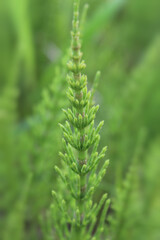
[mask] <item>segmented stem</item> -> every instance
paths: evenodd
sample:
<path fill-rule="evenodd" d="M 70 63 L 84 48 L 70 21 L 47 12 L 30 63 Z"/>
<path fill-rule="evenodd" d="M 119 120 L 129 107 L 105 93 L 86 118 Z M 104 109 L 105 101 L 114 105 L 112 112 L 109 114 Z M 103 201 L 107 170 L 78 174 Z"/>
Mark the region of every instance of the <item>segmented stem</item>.
<path fill-rule="evenodd" d="M 95 116 L 99 106 L 93 106 L 92 102 L 93 94 L 87 90 L 87 77 L 83 72 L 86 66 L 82 57 L 80 36 L 79 23 L 79 0 L 74 0 L 74 9 L 71 36 L 71 58 L 67 65 L 70 73 L 67 76 L 69 86 L 67 95 L 72 107 L 67 110 L 63 110 L 68 120 L 65 125 L 60 124 L 64 134 L 64 138 L 63 143 L 65 151 L 65 154 L 59 153 L 63 160 L 74 174 L 78 174 L 77 179 L 77 185 L 72 188 L 72 183 L 70 177 L 66 178 L 58 167 L 54 168 L 60 176 L 62 180 L 68 187 L 72 197 L 76 200 L 76 207 L 73 211 L 73 219 L 71 227 L 71 239 L 81 239 L 85 236 L 86 224 L 92 221 L 91 216 L 85 212 L 86 210 L 91 211 L 89 207 L 94 189 L 98 186 L 106 171 L 109 161 L 105 162 L 98 174 L 92 175 L 91 171 L 96 168 L 99 162 L 105 155 L 106 147 L 98 154 L 97 150 L 100 138 L 99 132 L 103 124 L 103 120 L 95 129 L 94 124 Z M 90 154 L 88 150 L 92 146 L 92 153 Z M 93 182 L 91 183 L 91 178 Z"/>
<path fill-rule="evenodd" d="M 71 36 L 72 36 L 71 47 L 72 52 L 71 53 L 72 62 L 75 67 L 75 70 L 71 69 L 71 71 L 73 75 L 73 81 L 77 82 L 77 81 L 81 82 L 81 77 L 82 77 L 80 65 L 83 64 L 83 68 L 84 70 L 85 66 L 81 61 L 82 56 L 80 39 L 79 22 L 79 1 L 75 1 L 74 4 L 74 9 L 72 25 L 72 29 Z M 86 188 L 86 177 L 82 175 L 80 175 L 80 192 L 79 206 L 80 210 L 81 218 L 83 218 L 83 204 L 82 197 L 84 196 Z M 81 169 L 86 162 L 87 152 L 84 150 L 80 151 L 78 151 L 78 159 L 79 168 Z M 75 98 L 80 102 L 83 98 L 83 90 L 86 86 L 86 83 L 83 88 L 75 90 Z M 77 118 L 80 113 L 82 115 L 82 119 L 83 117 L 84 119 L 85 113 L 83 105 L 82 107 L 76 109 Z M 80 134 L 82 145 L 84 140 L 85 134 L 85 127 L 80 129 Z"/>

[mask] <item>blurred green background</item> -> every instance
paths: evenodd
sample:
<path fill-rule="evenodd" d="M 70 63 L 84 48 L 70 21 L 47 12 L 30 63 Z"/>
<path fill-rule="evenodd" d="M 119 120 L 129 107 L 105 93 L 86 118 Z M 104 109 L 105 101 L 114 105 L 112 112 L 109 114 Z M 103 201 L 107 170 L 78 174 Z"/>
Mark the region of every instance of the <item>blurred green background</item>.
<path fill-rule="evenodd" d="M 87 65 L 88 86 L 91 87 L 97 70 L 101 70 L 101 77 L 95 98 L 95 102 L 101 105 L 97 117 L 97 121 L 104 119 L 105 125 L 101 134 L 101 146 L 108 145 L 108 157 L 111 161 L 109 169 L 95 197 L 97 201 L 106 190 L 113 201 L 109 214 L 114 220 L 114 224 L 106 223 L 106 229 L 110 229 L 109 239 L 122 240 L 160 240 L 160 234 L 160 166 L 159 162 L 160 156 L 160 79 L 160 0 L 88 0 L 89 7 L 86 19 L 81 26 L 84 57 Z M 54 171 L 54 165 L 59 163 L 58 152 L 61 148 L 61 132 L 58 126 L 58 122 L 63 122 L 65 118 L 60 108 L 65 108 L 69 104 L 66 100 L 65 92 L 67 87 L 66 80 L 66 63 L 68 59 L 68 50 L 70 43 L 70 36 L 73 0 L 6 0 L 0 2 L 0 197 L 0 236 L 5 240 L 46 239 L 43 233 L 43 222 L 46 217 L 46 212 L 52 201 L 51 190 L 57 188 L 57 176 Z M 87 1 L 81 0 L 81 10 Z"/>

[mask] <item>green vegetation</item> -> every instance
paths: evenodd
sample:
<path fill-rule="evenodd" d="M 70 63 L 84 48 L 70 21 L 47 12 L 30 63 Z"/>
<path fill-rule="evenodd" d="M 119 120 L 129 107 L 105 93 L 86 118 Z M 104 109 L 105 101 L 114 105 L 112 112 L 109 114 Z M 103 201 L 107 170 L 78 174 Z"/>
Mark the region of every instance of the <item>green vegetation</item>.
<path fill-rule="evenodd" d="M 71 59 L 68 63 L 68 68 L 70 72 L 67 76 L 69 86 L 67 94 L 69 100 L 72 108 L 68 108 L 68 111 L 64 110 L 67 120 L 64 125 L 59 124 L 63 131 L 64 138 L 63 141 L 63 146 L 65 153 L 60 152 L 60 155 L 66 166 L 61 170 L 56 165 L 55 169 L 68 189 L 70 191 L 60 192 L 63 197 L 58 196 L 54 191 L 52 192 L 57 202 L 57 205 L 52 204 L 52 214 L 55 215 L 57 206 L 60 210 L 59 217 L 53 216 L 54 219 L 53 226 L 55 225 L 60 239 L 92 239 L 92 235 L 97 219 L 97 215 L 104 203 L 103 213 L 99 219 L 99 225 L 94 236 L 98 238 L 103 229 L 106 212 L 109 206 L 109 200 L 105 201 L 108 195 L 104 194 L 99 204 L 93 204 L 92 202 L 93 194 L 100 183 L 106 171 L 109 161 L 107 160 L 100 169 L 98 173 L 96 173 L 100 160 L 105 156 L 106 148 L 105 146 L 98 155 L 97 149 L 99 144 L 100 138 L 99 132 L 103 124 L 102 120 L 95 129 L 94 127 L 95 114 L 100 106 L 92 106 L 92 98 L 93 93 L 87 91 L 87 76 L 82 73 L 86 66 L 84 60 L 82 60 L 79 25 L 79 1 L 74 1 L 74 10 L 71 36 L 72 34 L 71 55 Z M 96 83 L 99 74 L 97 72 Z M 71 229 L 67 228 L 69 223 Z M 67 200 L 65 200 L 65 196 L 67 196 Z"/>
<path fill-rule="evenodd" d="M 160 100 L 159 88 L 160 62 L 160 22 L 159 18 L 160 4 L 158 0 L 147 1 L 143 0 L 81 0 L 79 5 L 79 0 L 7 0 L 0 2 L 0 131 L 0 233 L 2 239 L 47 240 L 75 239 L 94 240 L 104 239 L 111 240 L 156 240 L 160 238 L 160 203 L 159 178 L 160 168 L 159 164 L 160 152 L 159 148 L 160 116 L 159 112 Z M 111 160 L 108 167 L 108 161 L 103 160 L 107 144 L 107 157 Z M 69 51 L 71 29 L 71 47 Z"/>

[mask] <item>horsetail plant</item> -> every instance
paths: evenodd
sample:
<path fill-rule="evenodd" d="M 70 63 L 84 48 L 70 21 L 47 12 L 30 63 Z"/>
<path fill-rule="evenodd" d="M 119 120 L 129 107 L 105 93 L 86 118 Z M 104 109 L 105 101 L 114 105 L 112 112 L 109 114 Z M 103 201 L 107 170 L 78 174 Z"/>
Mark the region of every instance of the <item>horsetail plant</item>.
<path fill-rule="evenodd" d="M 64 125 L 59 124 L 62 129 L 64 137 L 63 140 L 63 145 L 65 153 L 60 152 L 60 157 L 62 158 L 63 166 L 61 170 L 58 166 L 54 166 L 62 181 L 62 183 L 59 187 L 59 194 L 54 191 L 52 193 L 57 203 L 58 210 L 54 204 L 50 207 L 53 211 L 54 227 L 57 231 L 53 233 L 56 240 L 57 239 L 81 240 L 100 239 L 101 232 L 103 232 L 106 215 L 110 202 L 107 198 L 107 194 L 103 195 L 99 203 L 93 203 L 93 194 L 104 176 L 110 160 L 106 160 L 98 172 L 99 161 L 105 156 L 106 148 L 105 146 L 99 154 L 97 151 L 100 140 L 99 132 L 102 127 L 104 122 L 102 120 L 96 128 L 94 125 L 95 116 L 98 110 L 99 106 L 93 105 L 93 97 L 94 89 L 90 91 L 87 90 L 87 77 L 83 72 L 86 66 L 85 62 L 82 58 L 79 22 L 79 0 L 74 0 L 74 9 L 71 34 L 72 38 L 71 43 L 71 58 L 67 65 L 69 70 L 67 77 L 69 88 L 68 86 L 67 96 L 70 102 L 71 107 L 67 110 L 63 110 L 67 119 Z M 99 72 L 98 72 L 95 79 L 96 79 L 95 84 L 99 76 Z M 101 216 L 97 218 L 97 217 L 101 211 Z"/>

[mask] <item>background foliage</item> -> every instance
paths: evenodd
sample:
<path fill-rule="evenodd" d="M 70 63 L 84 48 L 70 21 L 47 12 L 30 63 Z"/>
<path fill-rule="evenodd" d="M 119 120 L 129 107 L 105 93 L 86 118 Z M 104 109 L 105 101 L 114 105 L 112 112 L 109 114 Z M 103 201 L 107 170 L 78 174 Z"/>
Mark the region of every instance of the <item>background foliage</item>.
<path fill-rule="evenodd" d="M 159 163 L 160 153 L 160 124 L 160 94 L 159 90 L 160 60 L 160 1 L 156 0 L 88 0 L 89 6 L 86 22 L 82 27 L 83 31 L 83 51 L 87 66 L 88 83 L 90 88 L 93 82 L 95 70 L 101 70 L 101 80 L 94 100 L 101 106 L 97 116 L 97 122 L 104 118 L 105 125 L 101 134 L 101 146 L 108 145 L 108 153 L 110 160 L 110 166 L 107 174 L 94 197 L 98 200 L 106 190 L 112 202 L 109 212 L 109 219 L 106 223 L 106 229 L 111 239 L 156 240 L 160 238 L 160 201 L 159 181 L 160 167 Z M 66 88 L 66 64 L 68 57 L 68 49 L 70 42 L 70 34 L 72 14 L 72 0 L 8 0 L 0 2 L 0 150 L 0 219 L 0 232 L 4 240 L 16 239 L 45 239 L 41 218 L 46 219 L 47 211 L 52 200 L 51 190 L 58 188 L 58 178 L 54 170 L 54 165 L 59 163 L 58 153 L 61 148 L 61 132 L 58 126 L 58 122 L 63 122 L 64 116 L 61 110 L 69 104 L 66 100 L 65 94 Z M 87 2 L 83 0 L 81 7 Z"/>

